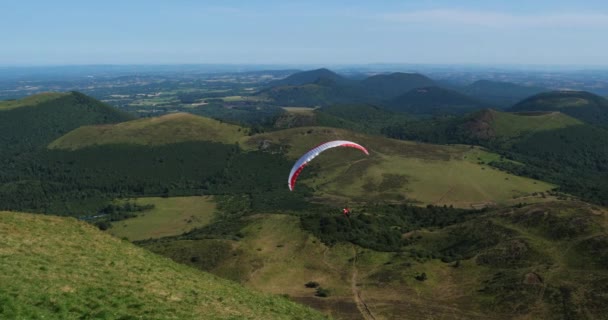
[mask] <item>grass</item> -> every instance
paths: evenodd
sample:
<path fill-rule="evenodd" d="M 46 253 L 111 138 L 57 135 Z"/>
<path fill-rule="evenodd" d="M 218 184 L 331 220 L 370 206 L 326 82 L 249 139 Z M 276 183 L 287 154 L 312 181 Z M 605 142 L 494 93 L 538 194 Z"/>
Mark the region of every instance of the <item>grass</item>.
<path fill-rule="evenodd" d="M 193 229 L 207 225 L 212 219 L 215 213 L 215 204 L 211 197 L 202 196 L 198 197 L 180 197 L 162 198 L 158 197 L 140 198 L 129 200 L 139 205 L 144 205 L 153 204 L 155 208 L 140 214 L 136 217 L 120 221 L 113 223 L 108 232 L 116 237 L 123 238 L 133 241 L 179 235 Z"/>
<path fill-rule="evenodd" d="M 314 110 L 318 109 L 317 108 L 301 107 L 284 107 L 282 108 L 288 112 L 299 114 L 314 116 Z"/>
<path fill-rule="evenodd" d="M 256 293 L 237 284 L 171 261 L 121 240 L 98 231 L 94 227 L 74 219 L 10 212 L 0 212 L 0 232 L 3 238 L 0 244 L 0 318 L 9 319 L 139 319 L 143 318 L 174 319 L 323 319 L 322 315 L 308 308 L 293 303 L 282 297 Z"/>
<path fill-rule="evenodd" d="M 567 127 L 575 125 L 582 125 L 583 122 L 559 112 L 553 112 L 537 114 L 524 114 L 500 112 L 496 111 L 491 111 L 494 115 L 493 127 L 497 137 L 504 138 L 514 138 L 519 137 L 525 134 L 543 131 L 553 130 Z"/>
<path fill-rule="evenodd" d="M 199 240 L 179 240 L 166 243 L 151 243 L 150 249 L 191 265 L 202 268 L 222 277 L 236 281 L 256 290 L 279 295 L 288 295 L 290 299 L 316 308 L 339 319 L 353 319 L 360 315 L 353 300 L 350 288 L 350 260 L 354 254 L 352 245 L 345 244 L 329 247 L 310 234 L 301 230 L 298 217 L 278 214 L 259 214 L 247 218 L 247 225 L 240 230 L 243 237 L 238 241 L 209 239 Z M 305 284 L 310 281 L 316 281 L 324 288 L 330 289 L 330 297 L 326 298 L 315 297 L 315 289 L 306 288 Z M 210 257 L 214 260 L 210 265 L 191 261 L 191 256 Z M 217 257 L 217 252 L 224 252 L 221 257 Z"/>
<path fill-rule="evenodd" d="M 95 145 L 118 144 L 160 145 L 188 141 L 209 141 L 233 144 L 246 135 L 246 129 L 238 126 L 225 123 L 215 120 L 186 113 L 176 113 L 157 117 L 134 120 L 113 125 L 85 126 L 72 131 L 54 141 L 48 147 L 52 149 L 66 149 L 73 150 Z"/>
<path fill-rule="evenodd" d="M 59 98 L 63 96 L 68 95 L 68 93 L 58 93 L 50 92 L 48 93 L 42 93 L 29 96 L 18 100 L 14 100 L 0 101 L 0 111 L 13 109 L 21 107 L 30 106 L 36 105 L 41 103 Z"/>
<path fill-rule="evenodd" d="M 354 149 L 335 149 L 327 151 L 313 161 L 310 168 L 305 169 L 299 182 L 314 187 L 317 196 L 330 201 L 357 201 L 358 199 L 400 201 L 407 200 L 423 204 L 450 205 L 467 208 L 489 205 L 518 203 L 523 197 L 527 203 L 547 200 L 537 195 L 555 187 L 551 184 L 509 174 L 480 163 L 500 159 L 499 155 L 477 148 L 459 145 L 447 146 L 408 142 L 355 133 L 346 130 L 318 127 L 306 127 L 283 130 L 249 137 L 241 144 L 250 148 L 259 145 L 260 141 L 267 140 L 275 144 L 289 146 L 287 156 L 295 159 L 316 145 L 329 140 L 342 139 L 356 141 L 369 149 L 370 157 L 366 156 Z"/>
<path fill-rule="evenodd" d="M 276 294 L 287 294 L 292 300 L 313 306 L 334 317 L 341 319 L 351 319 L 359 316 L 350 288 L 350 260 L 353 256 L 352 244 L 343 244 L 331 247 L 326 246 L 313 236 L 300 229 L 298 218 L 293 216 L 264 214 L 253 217 L 248 226 L 242 229 L 243 239 L 233 244 L 235 254 L 216 266 L 213 272 L 221 276 L 236 280 L 251 288 L 261 291 Z M 330 291 L 330 298 L 319 298 L 314 296 L 316 290 L 304 287 L 308 281 L 315 281 Z"/>

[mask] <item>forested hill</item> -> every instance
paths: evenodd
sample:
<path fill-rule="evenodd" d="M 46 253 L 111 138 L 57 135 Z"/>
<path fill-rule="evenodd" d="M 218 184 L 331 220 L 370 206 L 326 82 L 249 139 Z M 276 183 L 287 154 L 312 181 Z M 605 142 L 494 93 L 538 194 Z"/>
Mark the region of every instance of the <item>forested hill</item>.
<path fill-rule="evenodd" d="M 316 82 L 320 79 L 327 79 L 335 82 L 339 84 L 346 84 L 351 82 L 351 80 L 341 76 L 336 73 L 325 68 L 318 69 L 309 71 L 299 72 L 293 74 L 284 79 L 274 81 L 269 83 L 269 87 L 286 86 L 298 86 Z"/>
<path fill-rule="evenodd" d="M 481 108 L 485 106 L 482 102 L 461 93 L 451 90 L 438 87 L 426 87 L 422 88 L 417 88 L 410 91 L 393 99 L 387 103 L 388 108 L 395 111 L 403 112 L 413 114 L 463 114 Z"/>
<path fill-rule="evenodd" d="M 416 88 L 436 86 L 437 84 L 431 79 L 423 75 L 416 73 L 409 73 L 395 72 L 397 73 L 375 75 L 367 78 L 362 81 L 361 83 L 368 96 L 381 100 L 390 100 L 411 90 Z"/>
<path fill-rule="evenodd" d="M 83 125 L 116 123 L 133 119 L 134 117 L 97 100 L 77 92 L 68 93 L 48 93 L 31 96 L 20 100 L 4 101 L 0 102 L 0 143 L 4 154 L 26 151 L 46 146 L 50 142 L 66 133 Z"/>

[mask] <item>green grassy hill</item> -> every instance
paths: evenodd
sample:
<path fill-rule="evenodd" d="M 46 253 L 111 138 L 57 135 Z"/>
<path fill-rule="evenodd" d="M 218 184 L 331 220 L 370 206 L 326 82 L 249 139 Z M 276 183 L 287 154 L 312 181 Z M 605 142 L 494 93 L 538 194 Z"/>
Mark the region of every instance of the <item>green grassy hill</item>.
<path fill-rule="evenodd" d="M 13 153 L 17 153 L 43 147 L 55 139 L 72 130 L 84 125 L 116 123 L 133 119 L 133 117 L 99 101 L 77 92 L 69 93 L 47 93 L 32 96 L 19 100 L 0 102 L 0 144 L 3 150 L 3 156 Z"/>
<path fill-rule="evenodd" d="M 159 117 L 140 119 L 113 125 L 91 126 L 84 126 L 70 132 L 51 143 L 48 148 L 55 149 L 77 149 L 93 145 L 122 144 L 159 145 L 191 141 L 207 141 L 233 144 L 247 134 L 247 129 L 215 120 L 186 113 L 175 113 Z"/>
<path fill-rule="evenodd" d="M 303 173 L 298 183 L 313 187 L 316 195 L 329 201 L 352 202 L 376 200 L 411 201 L 427 204 L 450 205 L 465 207 L 512 203 L 528 197 L 535 193 L 549 190 L 554 186 L 542 182 L 515 176 L 493 169 L 484 163 L 499 159 L 499 156 L 480 149 L 466 146 L 445 146 L 408 142 L 367 135 L 341 129 L 321 127 L 302 127 L 261 134 L 245 138 L 242 144 L 245 148 L 256 149 L 263 145 L 268 150 L 287 150 L 287 157 L 295 159 L 316 145 L 329 140 L 346 139 L 360 143 L 370 150 L 371 155 L 366 157 L 351 149 L 331 150 L 316 159 Z"/>
<path fill-rule="evenodd" d="M 47 93 L 42 93 L 29 96 L 21 99 L 15 100 L 0 101 L 0 110 L 8 110 L 26 106 L 33 106 L 42 103 L 60 98 L 68 95 L 68 93 L 49 92 Z"/>
<path fill-rule="evenodd" d="M 529 112 L 513 113 L 497 111 L 492 109 L 485 109 L 467 115 L 451 118 L 442 118 L 406 123 L 385 127 L 384 133 L 395 138 L 418 140 L 440 143 L 465 143 L 487 145 L 498 145 L 503 147 L 517 142 L 536 133 L 565 128 L 584 124 L 581 121 L 560 112 Z"/>
<path fill-rule="evenodd" d="M 7 319 L 201 319 L 324 319 L 322 315 L 310 309 L 293 303 L 281 297 L 256 293 L 239 285 L 173 262 L 126 242 L 102 233 L 91 226 L 73 219 L 9 212 L 0 212 L 0 229 L 3 239 L 0 245 L 0 318 Z"/>
<path fill-rule="evenodd" d="M 512 111 L 520 112 L 525 111 L 559 111 L 573 117 L 592 124 L 608 124 L 608 100 L 592 93 L 581 91 L 554 91 L 552 92 L 542 93 L 528 98 L 518 103 L 511 108 Z"/>

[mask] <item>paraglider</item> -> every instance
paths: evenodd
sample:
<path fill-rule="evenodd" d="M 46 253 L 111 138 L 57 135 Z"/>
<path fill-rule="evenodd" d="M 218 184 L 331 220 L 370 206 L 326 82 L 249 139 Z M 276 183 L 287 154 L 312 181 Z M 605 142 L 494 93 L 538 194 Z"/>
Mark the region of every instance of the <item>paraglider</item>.
<path fill-rule="evenodd" d="M 350 212 L 351 212 L 349 208 L 347 207 L 342 210 L 343 211 L 343 215 L 348 218 L 349 216 L 350 218 Z"/>
<path fill-rule="evenodd" d="M 307 152 L 301 157 L 296 162 L 292 168 L 288 178 L 288 186 L 290 191 L 293 191 L 298 177 L 306 165 L 321 153 L 329 149 L 337 147 L 348 147 L 357 149 L 363 151 L 366 155 L 370 155 L 366 148 L 354 142 L 343 140 L 336 140 L 334 141 L 326 142 L 314 148 Z"/>

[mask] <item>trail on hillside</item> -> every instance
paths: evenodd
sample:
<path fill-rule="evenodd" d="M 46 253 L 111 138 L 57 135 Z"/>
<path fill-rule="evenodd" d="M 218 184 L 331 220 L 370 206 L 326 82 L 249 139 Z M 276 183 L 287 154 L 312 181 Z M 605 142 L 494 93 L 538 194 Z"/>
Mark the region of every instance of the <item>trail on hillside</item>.
<path fill-rule="evenodd" d="M 356 304 L 360 312 L 364 319 L 369 320 L 376 320 L 375 316 L 372 313 L 368 306 L 364 301 L 361 296 L 361 292 L 358 290 L 357 285 L 358 271 L 356 266 L 358 254 L 356 248 L 353 244 L 352 246 L 354 254 L 352 267 L 351 284 L 351 289 L 353 293 L 353 297 Z"/>

